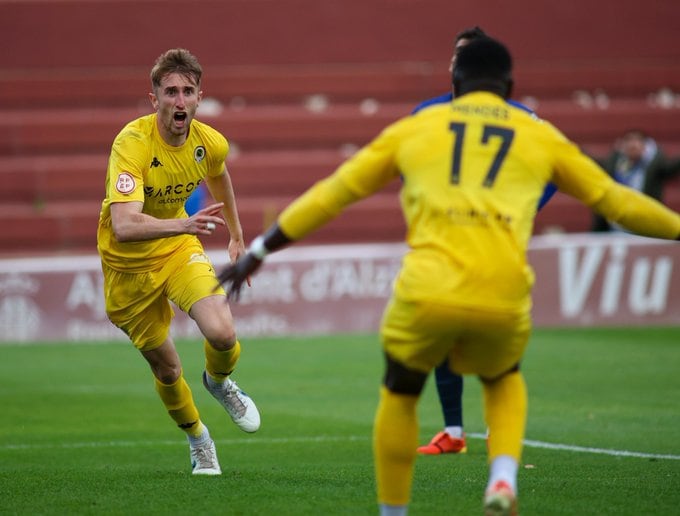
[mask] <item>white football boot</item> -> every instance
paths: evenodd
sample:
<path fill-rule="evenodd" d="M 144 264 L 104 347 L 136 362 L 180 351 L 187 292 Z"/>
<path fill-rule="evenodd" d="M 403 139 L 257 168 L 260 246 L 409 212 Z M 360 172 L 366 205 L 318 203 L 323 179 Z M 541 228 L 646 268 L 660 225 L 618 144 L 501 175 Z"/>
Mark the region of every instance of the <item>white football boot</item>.
<path fill-rule="evenodd" d="M 190 454 L 192 469 L 192 474 L 197 475 L 221 475 L 221 469 L 217 457 L 214 441 L 211 439 L 200 445 L 194 446 L 190 446 Z"/>
<path fill-rule="evenodd" d="M 222 384 L 208 383 L 207 372 L 203 372 L 203 384 L 213 397 L 218 400 L 230 416 L 233 421 L 241 430 L 251 433 L 257 431 L 260 426 L 260 415 L 258 410 L 252 399 L 243 391 L 239 388 L 237 384 L 229 378 Z"/>

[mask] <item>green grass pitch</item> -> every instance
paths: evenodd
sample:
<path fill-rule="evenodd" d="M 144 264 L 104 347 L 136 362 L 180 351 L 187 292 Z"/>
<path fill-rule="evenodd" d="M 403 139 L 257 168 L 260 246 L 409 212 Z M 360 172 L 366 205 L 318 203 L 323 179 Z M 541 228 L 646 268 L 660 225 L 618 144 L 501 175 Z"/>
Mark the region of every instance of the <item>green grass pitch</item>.
<path fill-rule="evenodd" d="M 383 363 L 376 335 L 303 338 L 242 339 L 243 353 L 234 379 L 256 400 L 262 415 L 262 429 L 253 435 L 241 433 L 201 385 L 202 351 L 200 342 L 179 342 L 178 347 L 201 414 L 215 440 L 224 475 L 217 477 L 191 477 L 186 439 L 174 426 L 157 397 L 147 365 L 128 343 L 0 345 L 0 398 L 3 408 L 0 429 L 0 514 L 165 515 L 169 514 L 290 515 L 376 515 L 370 435 Z M 680 329 L 602 329 L 536 330 L 523 364 L 530 400 L 527 442 L 519 475 L 520 510 L 523 515 L 635 515 L 678 514 L 680 502 Z M 465 424 L 471 437 L 467 455 L 418 458 L 410 515 L 481 514 L 481 499 L 487 473 L 480 390 L 477 380 L 469 377 L 465 384 Z M 431 378 L 419 406 L 422 443 L 443 425 Z"/>

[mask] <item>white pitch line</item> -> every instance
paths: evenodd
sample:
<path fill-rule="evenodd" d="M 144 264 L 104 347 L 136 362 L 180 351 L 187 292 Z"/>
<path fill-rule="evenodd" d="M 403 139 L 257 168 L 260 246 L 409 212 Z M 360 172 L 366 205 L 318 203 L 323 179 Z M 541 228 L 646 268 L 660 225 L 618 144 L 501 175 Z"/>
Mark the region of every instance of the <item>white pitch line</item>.
<path fill-rule="evenodd" d="M 186 441 L 180 440 L 146 441 L 123 441 L 91 442 L 52 444 L 8 444 L 0 445 L 0 451 L 13 451 L 44 449 L 71 449 L 117 447 L 152 446 L 164 445 L 165 446 L 186 445 Z M 659 454 L 578 446 L 532 440 L 524 440 L 524 447 L 566 451 L 576 453 L 598 454 L 612 456 L 664 460 L 680 460 L 680 455 L 668 454 Z M 220 445 L 275 444 L 323 442 L 355 442 L 368 441 L 370 436 L 307 436 L 309 437 L 282 438 L 216 439 L 216 443 Z M 486 434 L 470 433 L 466 436 L 477 439 L 486 439 Z"/>
<path fill-rule="evenodd" d="M 624 450 L 618 450 L 579 446 L 555 443 L 551 443 L 534 440 L 525 439 L 523 442 L 525 447 L 566 451 L 577 453 L 599 454 L 612 456 L 654 459 L 680 460 L 680 455 L 668 454 L 658 454 L 639 452 Z M 482 439 L 486 439 L 486 434 L 466 434 L 467 436 Z"/>
<path fill-rule="evenodd" d="M 49 449 L 71 449 L 115 447 L 156 446 L 160 445 L 165 446 L 186 445 L 186 441 L 181 439 L 176 440 L 169 440 L 153 441 L 149 440 L 131 441 L 112 441 L 69 443 L 53 444 L 10 444 L 0 445 L 0 450 L 26 450 Z M 364 436 L 311 436 L 307 437 L 285 438 L 215 439 L 215 444 L 225 445 L 272 444 L 303 443 L 318 442 L 345 442 L 368 441 L 370 437 Z"/>
<path fill-rule="evenodd" d="M 581 453 L 600 454 L 614 456 L 630 457 L 654 459 L 680 460 L 680 455 L 666 454 L 658 454 L 620 450 L 616 450 L 561 444 L 547 443 L 539 441 L 529 440 L 525 440 L 524 445 L 528 447 L 567 451 Z"/>

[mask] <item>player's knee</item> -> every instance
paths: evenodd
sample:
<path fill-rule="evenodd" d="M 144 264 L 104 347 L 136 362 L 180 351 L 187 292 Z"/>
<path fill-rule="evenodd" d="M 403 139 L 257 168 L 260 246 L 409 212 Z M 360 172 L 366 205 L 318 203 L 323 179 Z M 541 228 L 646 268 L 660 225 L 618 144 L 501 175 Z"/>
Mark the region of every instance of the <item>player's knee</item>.
<path fill-rule="evenodd" d="M 233 348 L 237 340 L 237 338 L 234 326 L 229 321 L 221 320 L 214 320 L 207 324 L 203 323 L 200 327 L 201 331 L 206 339 L 213 348 L 219 351 L 225 351 Z"/>
<path fill-rule="evenodd" d="M 204 335 L 206 339 L 211 346 L 218 351 L 227 351 L 231 349 L 235 346 L 237 339 L 235 332 L 231 329 L 232 330 L 227 330 Z"/>
<path fill-rule="evenodd" d="M 485 376 L 479 375 L 480 380 L 485 383 L 492 383 L 496 381 L 509 374 L 514 373 L 519 371 L 520 367 L 520 363 L 518 362 L 507 370 L 497 375 L 493 376 Z"/>
<path fill-rule="evenodd" d="M 182 372 L 181 364 L 157 364 L 152 366 L 152 370 L 155 377 L 157 378 L 159 382 L 165 385 L 171 385 L 175 383 L 180 377 Z"/>
<path fill-rule="evenodd" d="M 385 354 L 386 364 L 386 369 L 383 383 L 386 388 L 395 393 L 419 396 L 423 388 L 428 374 L 411 369 L 396 361 L 387 354 Z"/>

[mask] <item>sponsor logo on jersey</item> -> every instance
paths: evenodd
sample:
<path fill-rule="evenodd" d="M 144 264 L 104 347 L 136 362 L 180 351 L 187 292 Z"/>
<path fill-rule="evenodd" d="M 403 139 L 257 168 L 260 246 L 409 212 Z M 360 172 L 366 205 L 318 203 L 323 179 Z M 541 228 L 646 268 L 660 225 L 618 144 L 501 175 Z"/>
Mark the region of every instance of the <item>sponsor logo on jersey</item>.
<path fill-rule="evenodd" d="M 199 146 L 195 148 L 194 153 L 194 158 L 197 163 L 199 163 L 205 158 L 206 154 L 206 150 L 204 146 Z"/>
<path fill-rule="evenodd" d="M 128 172 L 122 172 L 118 177 L 116 183 L 116 190 L 120 193 L 124 194 L 128 194 L 134 191 L 136 184 L 134 178 Z"/>
<path fill-rule="evenodd" d="M 151 168 L 160 167 L 158 166 L 163 166 L 161 162 L 154 156 L 151 162 L 150 167 Z"/>
<path fill-rule="evenodd" d="M 145 186 L 144 189 L 145 196 L 148 198 L 164 198 L 170 196 L 181 196 L 185 199 L 187 194 L 191 194 L 199 185 L 201 182 L 200 180 L 195 183 L 193 181 L 186 184 L 181 183 L 177 184 L 170 184 L 163 186 Z M 166 201 L 170 203 L 175 201 Z"/>

